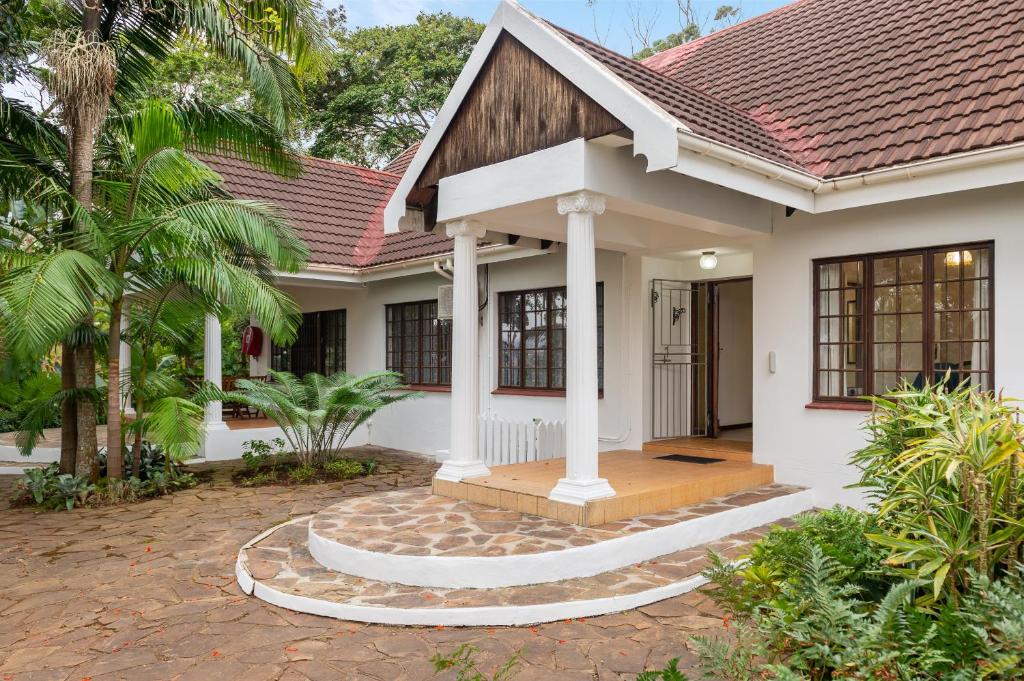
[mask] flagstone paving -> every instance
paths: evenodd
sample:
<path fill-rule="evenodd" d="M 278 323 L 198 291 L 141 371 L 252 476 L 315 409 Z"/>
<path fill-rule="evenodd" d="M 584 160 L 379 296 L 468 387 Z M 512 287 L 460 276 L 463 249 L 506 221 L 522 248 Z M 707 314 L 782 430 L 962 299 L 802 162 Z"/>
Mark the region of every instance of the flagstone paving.
<path fill-rule="evenodd" d="M 356 496 L 426 485 L 436 466 L 431 460 L 377 448 L 358 448 L 355 456 L 373 456 L 382 462 L 374 476 L 340 483 L 294 487 L 237 488 L 229 480 L 235 464 L 206 464 L 214 478 L 195 489 L 131 506 L 44 513 L 5 507 L 14 477 L 0 476 L 0 665 L 0 681 L 76 680 L 265 680 L 310 681 L 359 679 L 397 681 L 435 678 L 429 657 L 468 643 L 479 648 L 478 665 L 486 672 L 519 651 L 522 659 L 516 681 L 551 679 L 566 681 L 631 679 L 639 672 L 679 656 L 686 667 L 695 661 L 686 644 L 694 633 L 726 634 L 720 614 L 703 594 L 695 592 L 626 613 L 522 628 L 413 628 L 358 624 L 291 612 L 244 595 L 235 583 L 234 564 L 239 546 L 266 529 Z M 454 679 L 448 672 L 437 679 Z"/>
<path fill-rule="evenodd" d="M 698 504 L 594 527 L 582 527 L 539 516 L 504 510 L 432 494 L 429 488 L 399 490 L 362 498 L 349 499 L 321 511 L 310 521 L 314 532 L 321 538 L 341 543 L 349 547 L 373 552 L 414 556 L 456 556 L 491 557 L 532 554 L 585 546 L 718 513 L 800 491 L 800 487 L 772 484 L 752 489 L 739 491 Z"/>

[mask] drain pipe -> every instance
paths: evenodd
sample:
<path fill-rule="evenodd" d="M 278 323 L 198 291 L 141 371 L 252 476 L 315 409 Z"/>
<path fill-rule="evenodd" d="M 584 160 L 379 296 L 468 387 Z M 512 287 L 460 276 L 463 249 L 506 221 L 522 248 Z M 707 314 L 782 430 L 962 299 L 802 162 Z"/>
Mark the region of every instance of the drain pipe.
<path fill-rule="evenodd" d="M 625 360 L 623 375 L 624 383 L 627 390 L 629 385 L 631 375 L 629 365 L 630 355 L 628 313 L 629 306 L 628 295 L 629 290 L 627 284 L 625 254 L 621 254 L 621 288 L 620 292 L 621 322 L 622 337 L 621 341 L 622 351 L 620 356 Z M 625 442 L 631 434 L 631 421 L 629 409 L 624 409 L 624 422 L 621 434 L 613 436 L 598 436 L 600 442 L 617 444 Z"/>
<path fill-rule="evenodd" d="M 433 261 L 433 269 L 436 274 L 450 281 L 453 281 L 453 276 L 451 273 L 453 267 L 450 260 L 446 260 L 442 265 L 442 261 Z"/>

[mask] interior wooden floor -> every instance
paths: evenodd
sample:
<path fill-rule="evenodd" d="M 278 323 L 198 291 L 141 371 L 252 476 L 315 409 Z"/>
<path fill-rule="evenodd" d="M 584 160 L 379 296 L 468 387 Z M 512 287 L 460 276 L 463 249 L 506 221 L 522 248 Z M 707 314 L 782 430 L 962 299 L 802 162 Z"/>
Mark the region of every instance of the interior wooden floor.
<path fill-rule="evenodd" d="M 750 441 L 721 438 L 693 437 L 682 437 L 656 440 L 644 443 L 643 447 L 644 451 L 666 454 L 678 454 L 725 459 L 731 461 L 752 462 L 752 455 L 753 447 Z"/>
<path fill-rule="evenodd" d="M 667 454 L 679 453 L 708 458 L 726 458 L 719 453 L 726 452 L 738 456 L 744 452 L 733 449 L 696 450 L 689 442 L 680 446 L 687 451 L 669 451 L 661 445 L 653 451 L 620 450 L 601 454 L 599 458 L 599 474 L 608 481 L 616 493 L 615 497 L 595 501 L 579 506 L 548 500 L 548 495 L 559 479 L 564 476 L 565 459 L 555 459 L 493 467 L 489 476 L 468 479 L 457 483 L 435 480 L 433 493 L 586 526 L 593 526 L 697 503 L 743 489 L 769 484 L 774 481 L 772 466 L 752 463 L 748 460 L 728 460 L 707 464 L 660 459 Z"/>

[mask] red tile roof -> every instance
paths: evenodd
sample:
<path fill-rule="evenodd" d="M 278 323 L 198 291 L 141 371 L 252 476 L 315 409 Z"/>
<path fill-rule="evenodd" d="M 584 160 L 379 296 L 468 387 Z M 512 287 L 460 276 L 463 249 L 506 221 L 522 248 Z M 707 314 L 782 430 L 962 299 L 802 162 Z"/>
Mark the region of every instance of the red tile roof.
<path fill-rule="evenodd" d="M 644 65 L 747 113 L 803 167 L 819 176 L 834 177 L 1024 140 L 1024 3 L 1019 0 L 803 0 L 644 60 Z"/>
<path fill-rule="evenodd" d="M 237 198 L 268 201 L 283 208 L 296 232 L 307 244 L 311 252 L 310 264 L 350 267 L 366 267 L 450 252 L 453 246 L 449 239 L 431 233 L 409 232 L 384 236 L 383 211 L 401 177 L 392 173 L 322 159 L 303 157 L 303 172 L 296 178 L 283 178 L 235 159 L 219 156 L 204 156 L 203 160 L 223 178 L 225 189 Z"/>
<path fill-rule="evenodd" d="M 656 71 L 641 63 L 612 51 L 562 28 L 552 25 L 556 30 L 631 86 L 699 135 L 787 165 L 798 167 L 790 153 L 750 114 L 724 101 Z"/>
<path fill-rule="evenodd" d="M 386 165 L 383 170 L 400 176 L 404 173 L 411 163 L 421 143 L 417 142 L 408 147 Z"/>

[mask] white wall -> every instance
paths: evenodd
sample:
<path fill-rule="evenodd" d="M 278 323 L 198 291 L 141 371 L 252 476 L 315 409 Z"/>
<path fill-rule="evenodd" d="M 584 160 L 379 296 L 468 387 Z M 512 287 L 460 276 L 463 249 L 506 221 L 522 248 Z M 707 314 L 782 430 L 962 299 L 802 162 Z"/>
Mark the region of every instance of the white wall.
<path fill-rule="evenodd" d="M 497 263 L 479 267 L 482 300 L 487 302 L 481 316 L 480 339 L 481 413 L 495 413 L 512 421 L 565 418 L 565 398 L 492 394 L 497 387 L 497 299 L 500 292 L 565 285 L 565 254 L 557 250 L 548 254 Z M 385 367 L 385 304 L 437 298 L 437 286 L 450 283 L 436 274 L 425 274 L 378 281 L 352 288 L 286 287 L 304 311 L 346 308 L 347 333 L 347 370 L 355 374 Z M 599 403 L 601 448 L 605 450 L 639 446 L 641 435 L 626 406 L 632 401 L 626 397 L 630 384 L 627 359 L 635 351 L 624 333 L 624 255 L 615 252 L 597 251 L 597 279 L 604 283 L 605 319 L 605 377 L 604 396 Z M 429 454 L 449 448 L 449 393 L 429 392 L 419 399 L 394 405 L 378 414 L 365 430 L 352 439 L 350 444 L 370 443 Z"/>
<path fill-rule="evenodd" d="M 753 288 L 751 280 L 722 282 L 719 287 L 719 326 L 718 330 L 719 360 L 719 384 L 718 399 L 719 425 L 725 427 L 752 423 L 753 415 L 753 355 L 752 298 Z"/>
<path fill-rule="evenodd" d="M 774 464 L 776 480 L 815 487 L 821 491 L 819 504 L 830 505 L 839 501 L 856 502 L 860 496 L 842 487 L 856 479 L 856 472 L 846 464 L 849 454 L 864 444 L 860 425 L 867 414 L 860 412 L 805 409 L 812 396 L 812 258 L 961 243 L 994 239 L 995 304 L 994 359 L 996 385 L 1010 395 L 1024 395 L 1024 354 L 1018 350 L 1024 334 L 1024 316 L 1021 312 L 1020 293 L 1024 284 L 1024 195 L 1019 184 L 819 215 L 796 214 L 786 219 L 781 206 L 774 215 L 774 235 L 754 245 L 754 410 L 754 454 L 757 461 Z M 768 354 L 776 352 L 777 374 L 768 372 Z"/>

